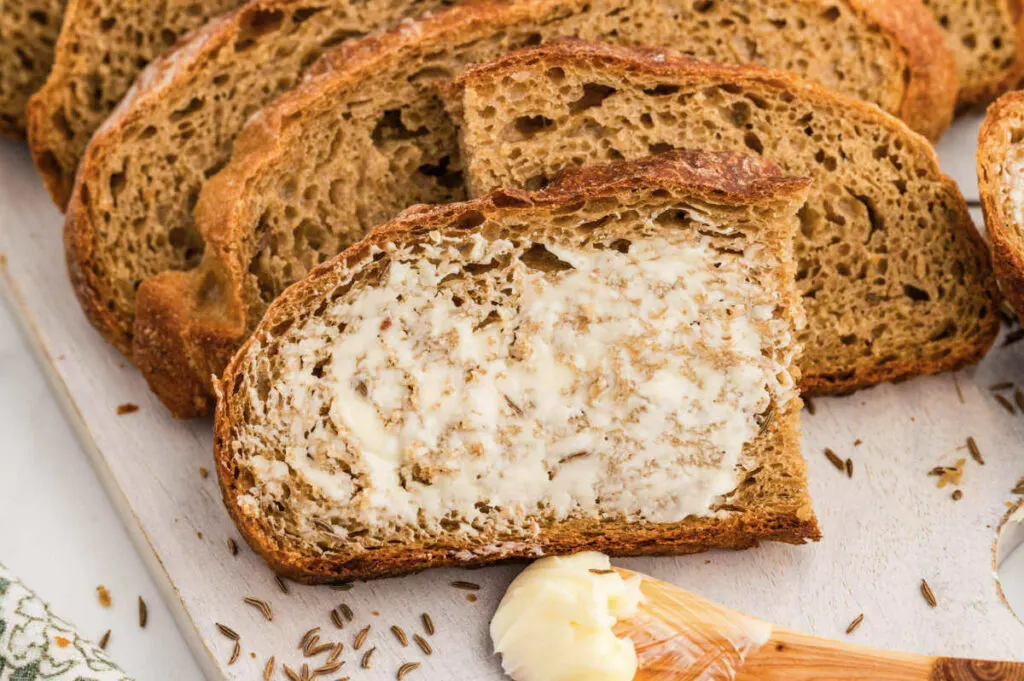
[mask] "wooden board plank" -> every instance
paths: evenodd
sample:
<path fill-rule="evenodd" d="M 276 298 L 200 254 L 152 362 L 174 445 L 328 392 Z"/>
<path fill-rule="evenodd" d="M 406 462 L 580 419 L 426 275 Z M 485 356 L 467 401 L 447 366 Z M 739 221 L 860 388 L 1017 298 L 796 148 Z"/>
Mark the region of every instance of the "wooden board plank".
<path fill-rule="evenodd" d="M 409 679 L 498 679 L 501 673 L 487 640 L 487 621 L 516 566 L 473 571 L 439 570 L 406 578 L 356 585 L 348 592 L 292 585 L 289 594 L 280 593 L 269 571 L 241 542 L 221 504 L 215 479 L 200 477 L 200 466 L 212 469 L 209 421 L 183 422 L 169 419 L 135 370 L 99 338 L 80 313 L 64 272 L 60 214 L 51 206 L 22 146 L 4 141 L 0 145 L 0 253 L 4 253 L 3 289 L 18 311 L 101 476 L 177 616 L 179 624 L 211 679 L 258 679 L 268 656 L 277 656 L 275 679 L 283 679 L 282 661 L 298 669 L 304 661 L 296 646 L 304 630 L 321 625 L 323 639 L 343 641 L 345 667 L 330 677 L 391 678 L 404 660 L 424 663 Z M 849 621 L 862 612 L 866 620 L 850 639 L 858 643 L 924 653 L 1024 659 L 1024 629 L 1000 600 L 994 577 L 993 543 L 1013 486 L 1024 472 L 1024 415 L 1010 415 L 992 399 L 986 386 L 1007 380 L 1024 384 L 1024 343 L 996 349 L 979 367 L 958 374 L 962 404 L 952 375 L 878 387 L 849 397 L 817 401 L 817 414 L 804 414 L 804 449 L 809 461 L 812 492 L 826 538 L 818 545 L 802 547 L 768 546 L 741 553 L 717 553 L 682 558 L 622 560 L 620 564 L 681 585 L 730 606 L 795 629 L 840 639 Z M 957 503 L 926 474 L 932 468 L 966 456 L 965 439 L 974 436 L 986 457 L 985 467 L 969 461 L 962 488 L 965 497 Z M 947 166 L 962 178 L 972 176 L 974 121 L 962 121 L 943 149 Z M 429 658 L 412 645 L 404 649 L 388 630 L 393 623 L 422 634 L 420 613 L 430 611 L 437 628 Z M 825 446 L 856 462 L 853 479 L 840 475 L 821 454 Z M 344 601 L 354 610 L 355 619 L 339 632 L 329 620 L 329 611 Z M 241 656 L 228 667 L 233 643 L 217 631 L 219 621 L 241 634 Z M 260 597 L 273 605 L 272 623 L 241 601 L 246 596 Z M 477 603 L 449 584 L 458 578 L 482 584 Z M 940 605 L 930 609 L 917 588 L 922 577 L 930 582 Z M 351 649 L 356 631 L 372 624 L 367 646 L 358 653 Z M 118 417 L 114 409 L 125 401 L 140 405 L 140 412 Z M 361 654 L 376 645 L 369 672 L 358 668 Z M 242 548 L 237 558 L 230 555 L 225 543 L 233 537 Z"/>

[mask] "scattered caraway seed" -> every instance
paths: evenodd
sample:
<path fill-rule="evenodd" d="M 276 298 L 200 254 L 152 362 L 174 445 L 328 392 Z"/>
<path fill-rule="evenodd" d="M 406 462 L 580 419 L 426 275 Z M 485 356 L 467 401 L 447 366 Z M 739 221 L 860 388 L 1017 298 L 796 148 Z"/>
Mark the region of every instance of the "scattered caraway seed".
<path fill-rule="evenodd" d="M 1014 392 L 1014 398 L 1017 405 L 1020 410 L 1024 413 L 1024 392 L 1020 388 L 1016 388 Z"/>
<path fill-rule="evenodd" d="M 1006 398 L 1001 395 L 995 394 L 994 398 L 1009 414 L 1013 415 L 1016 413 L 1012 404 Z"/>
<path fill-rule="evenodd" d="M 861 445 L 863 441 L 859 438 L 855 440 L 853 444 L 855 447 Z"/>
<path fill-rule="evenodd" d="M 424 638 L 418 634 L 413 634 L 413 640 L 426 655 L 432 655 L 432 648 L 428 642 Z"/>
<path fill-rule="evenodd" d="M 123 403 L 116 408 L 116 415 L 121 416 L 131 414 L 139 411 L 139 406 L 133 403 Z"/>
<path fill-rule="evenodd" d="M 201 478 L 205 479 L 209 476 L 209 471 L 204 467 L 199 467 L 199 473 Z"/>
<path fill-rule="evenodd" d="M 404 648 L 408 646 L 408 638 L 405 632 L 400 626 L 396 625 L 392 625 L 390 629 L 396 638 Z"/>
<path fill-rule="evenodd" d="M 396 677 L 398 681 L 403 681 L 406 675 L 419 668 L 421 663 L 413 662 L 409 662 L 402 665 L 398 670 Z"/>
<path fill-rule="evenodd" d="M 311 639 L 320 631 L 320 627 L 314 627 L 309 630 L 302 636 L 298 645 L 298 649 L 304 649 L 308 644 Z"/>
<path fill-rule="evenodd" d="M 148 606 L 140 595 L 138 598 L 138 605 L 139 627 L 144 629 L 146 627 L 148 620 Z"/>
<path fill-rule="evenodd" d="M 1007 335 L 1003 343 L 1003 347 L 1011 345 L 1023 339 L 1024 339 L 1024 328 L 1020 329 L 1017 329 L 1007 334 Z"/>
<path fill-rule="evenodd" d="M 963 493 L 961 490 L 957 489 L 952 494 L 952 498 L 954 501 L 958 501 L 962 499 L 963 495 Z"/>
<path fill-rule="evenodd" d="M 302 649 L 304 656 L 308 657 L 312 655 L 312 650 L 318 643 L 320 639 L 320 635 L 315 635 L 309 639 L 303 647 Z"/>
<path fill-rule="evenodd" d="M 1021 479 L 1017 484 L 1011 491 L 1011 493 L 1019 495 L 1024 495 L 1024 479 Z"/>
<path fill-rule="evenodd" d="M 333 585 L 329 588 L 335 591 L 342 591 L 342 592 L 351 590 L 353 588 L 353 584 L 351 582 L 339 584 Z"/>
<path fill-rule="evenodd" d="M 354 640 L 353 647 L 355 650 L 359 650 L 365 642 L 368 636 L 371 629 L 371 625 L 367 625 L 367 626 L 360 630 L 357 634 Z"/>
<path fill-rule="evenodd" d="M 928 605 L 933 608 L 937 606 L 937 601 L 931 588 L 925 579 L 922 579 L 920 585 L 921 592 Z"/>
<path fill-rule="evenodd" d="M 424 612 L 421 616 L 422 621 L 424 628 L 428 635 L 432 636 L 435 632 L 435 628 L 431 617 L 429 614 Z M 1024 484 L 1024 481 L 1021 482 Z"/>
<path fill-rule="evenodd" d="M 237 556 L 238 552 L 238 548 L 237 544 L 234 539 L 228 538 L 226 543 L 230 554 L 233 556 Z"/>
<path fill-rule="evenodd" d="M 824 450 L 824 454 L 833 465 L 841 472 L 845 472 L 846 468 L 845 462 L 832 450 L 827 447 Z"/>
<path fill-rule="evenodd" d="M 337 609 L 332 609 L 330 612 L 330 618 L 333 624 L 339 629 L 344 629 L 344 621 Z"/>
<path fill-rule="evenodd" d="M 590 568 L 589 572 L 594 574 L 601 575 L 614 574 L 615 571 L 610 569 L 598 569 Z"/>
<path fill-rule="evenodd" d="M 802 399 L 804 399 L 805 406 L 808 412 L 812 416 L 816 414 L 816 409 L 815 404 L 812 398 L 808 396 Z"/>
<path fill-rule="evenodd" d="M 308 663 L 303 663 L 300 673 L 303 681 L 310 681 L 310 669 Z"/>
<path fill-rule="evenodd" d="M 229 660 L 228 665 L 229 666 L 233 665 L 238 659 L 240 655 L 241 651 L 240 643 L 237 639 L 234 643 L 234 647 L 231 656 Z"/>
<path fill-rule="evenodd" d="M 860 626 L 864 619 L 864 615 L 865 614 L 861 613 L 849 624 L 846 630 L 846 634 L 849 635 L 851 634 Z"/>
<path fill-rule="evenodd" d="M 275 657 L 271 656 L 268 660 L 265 666 L 263 676 L 263 681 L 270 681 L 273 675 L 275 664 Z"/>
<path fill-rule="evenodd" d="M 372 647 L 366 651 L 362 657 L 360 665 L 362 669 L 370 669 L 370 661 L 372 656 L 376 649 L 376 647 Z"/>
<path fill-rule="evenodd" d="M 288 587 L 284 579 L 279 575 L 275 575 L 274 578 L 277 585 L 280 591 L 285 594 L 289 593 Z"/>
<path fill-rule="evenodd" d="M 109 642 L 111 634 L 111 630 L 108 629 L 101 638 L 99 642 L 99 646 L 101 650 L 105 650 Z"/>
<path fill-rule="evenodd" d="M 326 658 L 326 664 L 331 664 L 335 662 L 340 656 L 344 648 L 343 644 L 339 642 L 334 644 L 334 648 L 330 655 Z"/>
<path fill-rule="evenodd" d="M 347 621 L 351 622 L 354 618 L 354 614 L 352 610 L 348 605 L 343 603 L 339 607 L 341 613 Z"/>
<path fill-rule="evenodd" d="M 853 464 L 852 459 L 848 458 L 845 461 L 845 470 L 848 478 L 853 478 Z"/>
<path fill-rule="evenodd" d="M 989 386 L 989 390 L 994 392 L 999 391 L 1007 390 L 1014 387 L 1014 382 L 1001 382 Z"/>
<path fill-rule="evenodd" d="M 289 667 L 287 665 L 283 665 L 283 669 L 285 673 L 291 681 L 302 681 L 298 674 Z"/>
<path fill-rule="evenodd" d="M 965 401 L 963 395 L 956 373 L 954 372 L 952 375 L 954 383 L 960 404 L 965 404 Z"/>
<path fill-rule="evenodd" d="M 973 437 L 968 437 L 966 442 L 969 451 L 973 459 L 980 465 L 985 465 L 984 459 Z"/>
<path fill-rule="evenodd" d="M 264 617 L 268 621 L 273 621 L 273 615 L 271 607 L 267 602 L 254 597 L 248 596 L 243 599 L 244 603 L 257 609 Z"/>
<path fill-rule="evenodd" d="M 312 674 L 314 678 L 318 676 L 330 674 L 339 670 L 345 663 L 345 661 L 335 661 L 337 662 L 327 663 L 312 670 Z"/>
<path fill-rule="evenodd" d="M 236 640 L 236 641 L 240 638 L 237 632 L 225 625 L 220 623 L 216 623 L 216 626 L 222 635 L 232 640 Z"/>
<path fill-rule="evenodd" d="M 314 657 L 334 648 L 334 643 L 324 643 L 314 647 L 310 647 L 307 657 Z"/>
<path fill-rule="evenodd" d="M 480 585 L 471 582 L 463 581 L 455 581 L 450 584 L 456 588 L 466 590 L 476 591 L 480 589 Z"/>

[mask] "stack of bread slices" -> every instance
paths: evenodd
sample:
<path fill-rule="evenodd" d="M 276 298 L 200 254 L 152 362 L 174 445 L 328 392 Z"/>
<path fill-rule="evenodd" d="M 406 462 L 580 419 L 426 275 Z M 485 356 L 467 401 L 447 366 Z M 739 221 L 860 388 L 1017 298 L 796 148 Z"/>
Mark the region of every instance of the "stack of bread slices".
<path fill-rule="evenodd" d="M 1013 85 L 1020 48 L 1014 20 L 997 1 L 971 9 L 994 37 L 978 49 L 953 50 L 964 15 L 935 0 L 760 0 L 742 3 L 683 0 L 365 0 L 205 0 L 183 7 L 118 0 L 70 0 L 47 84 L 15 115 L 0 114 L 12 132 L 26 129 L 39 171 L 65 216 L 65 245 L 71 281 L 90 323 L 138 367 L 173 416 L 192 417 L 215 411 L 215 458 L 226 505 L 246 539 L 278 572 L 306 582 L 350 579 L 588 549 L 618 554 L 666 554 L 818 539 L 799 446 L 800 394 L 843 394 L 882 382 L 957 369 L 984 356 L 999 330 L 999 296 L 988 252 L 957 186 L 942 173 L 932 147 L 958 108 Z M 0 78 L 0 101 L 7 99 L 7 63 Z"/>

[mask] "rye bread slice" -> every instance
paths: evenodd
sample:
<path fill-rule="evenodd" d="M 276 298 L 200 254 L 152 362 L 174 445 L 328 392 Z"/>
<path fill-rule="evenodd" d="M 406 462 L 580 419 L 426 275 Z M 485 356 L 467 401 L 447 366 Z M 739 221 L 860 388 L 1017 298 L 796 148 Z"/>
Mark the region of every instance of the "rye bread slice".
<path fill-rule="evenodd" d="M 0 134 L 16 138 L 24 137 L 26 127 L 25 108 L 30 96 L 44 84 L 53 62 L 55 44 L 60 31 L 64 12 L 65 0 L 4 0 L 0 5 Z"/>
<path fill-rule="evenodd" d="M 148 63 L 174 46 L 182 36 L 214 17 L 241 4 L 241 0 L 69 0 L 66 12 L 67 20 L 56 43 L 52 70 L 30 101 L 26 112 L 29 138 L 35 164 L 55 204 L 63 211 L 70 195 L 78 163 L 92 135 L 128 91 L 136 77 Z"/>
<path fill-rule="evenodd" d="M 963 107 L 988 102 L 1000 94 L 1018 86 L 1024 73 L 1024 17 L 1019 0 L 924 0 L 924 4 L 931 10 L 946 34 L 948 44 L 955 58 L 960 84 L 958 103 Z"/>
<path fill-rule="evenodd" d="M 1003 96 L 990 107 L 979 134 L 977 157 L 977 169 L 980 195 L 993 256 L 995 271 L 1003 292 L 1018 315 L 1024 315 L 1024 92 L 1013 92 Z"/>
<path fill-rule="evenodd" d="M 215 459 L 225 502 L 243 536 L 277 573 L 305 582 L 374 578 L 447 565 L 481 565 L 514 558 L 592 550 L 622 555 L 689 553 L 714 548 L 746 548 L 766 539 L 799 544 L 819 537 L 799 448 L 794 332 L 802 317 L 793 282 L 792 238 L 806 183 L 750 156 L 679 151 L 650 159 L 569 173 L 542 193 L 504 190 L 472 202 L 410 209 L 312 272 L 278 298 L 221 378 L 215 426 Z"/>
<path fill-rule="evenodd" d="M 956 369 L 983 356 L 998 333 L 998 297 L 985 244 L 971 222 L 964 199 L 954 183 L 942 173 L 930 143 L 876 108 L 826 91 L 787 74 L 699 63 L 683 55 L 567 40 L 520 51 L 465 72 L 449 90 L 453 113 L 459 118 L 463 158 L 471 195 L 502 187 L 540 188 L 561 169 L 622 158 L 632 159 L 672 147 L 754 152 L 776 162 L 789 173 L 811 177 L 815 183 L 800 214 L 801 228 L 796 240 L 797 280 L 810 322 L 800 338 L 806 349 L 801 359 L 802 388 L 810 394 L 842 393 L 885 381 Z"/>
<path fill-rule="evenodd" d="M 90 315 L 122 349 L 134 335 L 133 359 L 171 411 L 181 417 L 203 412 L 209 404 L 210 375 L 218 373 L 276 295 L 318 263 L 359 239 L 372 226 L 412 203 L 457 200 L 464 197 L 454 128 L 435 93 L 432 81 L 452 75 L 467 64 L 550 38 L 570 36 L 672 46 L 728 60 L 750 57 L 797 69 L 904 114 L 924 129 L 937 133 L 948 121 L 954 100 L 953 65 L 940 41 L 925 39 L 938 33 L 930 14 L 915 1 L 896 5 L 856 2 L 767 0 L 747 5 L 746 21 L 735 21 L 736 6 L 728 3 L 655 3 L 648 0 L 521 0 L 456 6 L 357 43 L 347 44 L 324 58 L 301 86 L 259 114 L 237 141 L 230 164 L 204 186 L 195 214 L 196 224 L 208 244 L 202 267 L 185 274 L 172 272 L 142 284 L 137 299 L 139 321 L 131 332 L 135 285 L 160 268 L 185 270 L 193 264 L 179 255 L 142 249 L 131 255 L 120 241 L 125 228 L 104 235 L 96 226 L 111 203 L 106 178 L 110 177 L 109 151 L 99 152 L 84 174 L 80 193 L 92 196 L 92 205 L 73 212 L 67 228 L 72 236 L 70 258 L 83 277 L 77 287 L 87 308 L 113 311 Z M 169 229 L 191 228 L 193 223 L 162 220 L 144 225 L 155 240 Z M 141 262 L 140 252 L 148 259 L 128 273 L 103 273 L 103 261 Z M 750 47 L 749 53 L 734 51 L 737 44 Z"/>

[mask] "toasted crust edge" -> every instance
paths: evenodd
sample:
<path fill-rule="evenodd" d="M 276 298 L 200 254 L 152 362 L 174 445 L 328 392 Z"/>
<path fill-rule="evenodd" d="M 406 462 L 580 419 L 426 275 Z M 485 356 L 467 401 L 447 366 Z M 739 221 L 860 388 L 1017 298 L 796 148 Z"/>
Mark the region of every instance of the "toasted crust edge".
<path fill-rule="evenodd" d="M 688 518 L 677 524 L 606 522 L 583 519 L 559 524 L 559 529 L 497 551 L 475 552 L 465 547 L 418 544 L 372 552 L 352 558 L 333 556 L 312 557 L 284 548 L 254 520 L 238 511 L 239 490 L 231 448 L 234 413 L 230 401 L 232 386 L 254 340 L 304 300 L 330 288 L 349 263 L 361 259 L 371 247 L 399 239 L 410 239 L 438 224 L 457 224 L 460 217 L 472 213 L 499 214 L 519 209 L 553 207 L 632 190 L 641 191 L 658 187 L 678 187 L 698 197 L 728 205 L 764 200 L 797 201 L 809 184 L 808 180 L 786 177 L 773 164 L 730 153 L 708 155 L 701 152 L 682 151 L 614 166 L 599 166 L 565 172 L 548 191 L 533 193 L 517 190 L 498 190 L 481 199 L 442 206 L 413 206 L 396 218 L 374 229 L 366 238 L 316 268 L 272 303 L 257 332 L 242 345 L 215 386 L 218 397 L 214 428 L 214 457 L 224 503 L 246 542 L 276 572 L 300 582 L 314 583 L 393 576 L 433 567 L 487 565 L 505 561 L 591 549 L 618 555 L 677 555 L 713 549 L 744 549 L 768 540 L 799 544 L 820 539 L 820 531 L 807 494 L 806 468 L 798 450 L 788 449 L 783 462 L 795 488 L 803 488 L 802 498 L 791 507 L 761 514 L 746 509 L 722 518 Z M 776 442 L 799 443 L 799 399 L 792 399 L 772 421 L 766 433 Z M 714 161 L 703 177 L 670 172 L 675 161 Z M 765 176 L 752 182 L 737 181 L 737 176 L 763 168 Z"/>
<path fill-rule="evenodd" d="M 1014 225 L 1003 209 L 999 194 L 999 167 L 1007 151 L 1005 142 L 1000 137 L 1002 126 L 1014 117 L 1024 121 L 1024 91 L 1005 94 L 990 106 L 979 133 L 976 162 L 982 208 L 990 239 L 995 272 L 1006 298 L 1018 315 L 1024 316 L 1024 252 L 1014 245 L 1013 233 L 1022 229 L 1024 225 Z"/>

